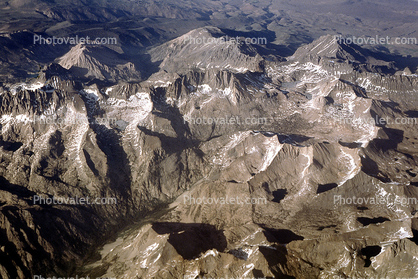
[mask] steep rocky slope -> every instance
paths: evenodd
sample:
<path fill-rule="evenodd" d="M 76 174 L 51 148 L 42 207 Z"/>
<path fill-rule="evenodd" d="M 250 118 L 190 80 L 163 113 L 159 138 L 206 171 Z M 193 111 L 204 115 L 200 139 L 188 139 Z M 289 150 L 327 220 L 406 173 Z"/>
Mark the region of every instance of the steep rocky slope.
<path fill-rule="evenodd" d="M 75 74 L 79 78 L 95 78 L 101 80 L 106 80 L 112 82 L 119 80 L 136 81 L 141 80 L 141 75 L 135 68 L 134 64 L 124 60 L 118 56 L 118 53 L 103 46 L 88 46 L 81 44 L 75 46 L 67 53 L 58 59 L 58 63 L 64 68 L 69 70 Z"/>
<path fill-rule="evenodd" d="M 159 69 L 142 82 L 127 82 L 133 72 L 130 67 L 120 67 L 95 48 L 76 46 L 58 60 L 41 71 L 38 77 L 30 82 L 4 84 L 1 90 L 0 199 L 0 275 L 5 278 L 27 278 L 34 274 L 59 275 L 84 274 L 117 278 L 246 277 L 302 278 L 367 277 L 417 277 L 417 204 L 395 203 L 395 199 L 417 198 L 416 123 L 395 123 L 395 119 L 416 117 L 417 75 L 402 68 L 390 59 L 385 59 L 361 48 L 342 44 L 332 36 L 325 36 L 297 50 L 294 55 L 285 59 L 278 52 L 272 60 L 271 51 L 239 43 L 195 45 L 189 39 L 225 37 L 225 32 L 208 26 L 148 50 L 151 62 Z M 83 196 L 116 198 L 117 204 L 97 205 L 34 205 L 33 195 L 67 197 Z M 86 77 L 119 80 L 112 86 L 98 82 L 80 82 L 80 72 Z M 363 198 L 363 204 L 342 203 L 353 196 Z M 387 200 L 381 204 L 365 202 L 365 198 Z M 236 199 L 233 203 L 220 202 L 228 197 Z M 207 203 L 191 202 L 199 198 Z"/>
<path fill-rule="evenodd" d="M 223 74 L 214 75 L 207 70 L 203 79 L 199 75 L 200 85 L 186 75 L 182 79 L 185 88 L 192 88 L 191 92 L 172 94 L 174 88 L 165 86 L 165 94 L 187 119 L 202 117 L 219 117 L 221 111 L 237 115 L 242 119 L 246 116 L 263 116 L 271 120 L 261 125 L 196 125 L 189 121 L 190 132 L 201 140 L 199 147 L 212 168 L 211 172 L 170 204 L 170 211 L 162 217 L 139 224 L 102 249 L 101 260 L 89 266 L 98 274 L 127 278 L 137 277 L 176 278 L 186 275 L 192 277 L 263 277 L 288 278 L 378 277 L 417 276 L 415 225 L 416 204 L 396 203 L 404 198 L 415 198 L 417 194 L 415 183 L 417 169 L 413 150 L 414 140 L 402 133 L 416 134 L 415 125 L 382 125 L 369 118 L 380 117 L 407 117 L 416 106 L 413 96 L 416 92 L 416 76 L 394 76 L 381 73 L 390 70 L 390 61 L 382 61 L 372 65 L 365 61 L 350 61 L 346 47 L 328 35 L 301 49 L 285 63 L 269 64 L 264 75 L 249 71 L 242 75 L 233 73 L 233 84 L 215 84 Z M 215 200 L 219 201 L 228 196 L 244 200 L 251 198 L 262 203 L 250 204 L 215 204 Z M 342 204 L 345 198 L 362 197 L 363 204 Z M 385 198 L 386 202 L 378 205 L 364 200 Z M 191 199 L 206 198 L 207 204 L 192 204 Z M 310 48 L 318 50 L 317 54 L 300 55 Z M 402 161 L 391 167 L 391 160 L 400 156 Z M 371 72 L 358 71 L 368 66 Z M 370 120 L 357 123 L 355 119 Z M 327 51 L 331 48 L 339 51 Z"/>

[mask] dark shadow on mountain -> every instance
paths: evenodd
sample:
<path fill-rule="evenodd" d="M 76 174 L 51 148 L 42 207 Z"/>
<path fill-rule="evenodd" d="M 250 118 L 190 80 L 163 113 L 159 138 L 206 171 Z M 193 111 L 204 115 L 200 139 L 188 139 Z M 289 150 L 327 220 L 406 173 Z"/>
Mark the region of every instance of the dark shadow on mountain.
<path fill-rule="evenodd" d="M 195 223 L 158 222 L 153 224 L 152 225 L 153 230 L 159 234 L 169 234 L 168 241 L 184 259 L 191 260 L 196 258 L 203 253 L 209 250 L 214 249 L 221 252 L 225 250 L 227 246 L 227 241 L 222 230 L 218 230 L 215 226 L 207 224 Z"/>
<path fill-rule="evenodd" d="M 362 46 L 354 44 L 348 45 L 344 43 L 340 44 L 344 51 L 345 51 L 354 57 L 359 63 L 354 62 L 352 63 L 356 70 L 360 71 L 365 71 L 376 72 L 386 74 L 393 74 L 400 69 L 404 69 L 407 65 L 412 66 L 416 69 L 417 62 L 411 61 L 408 62 L 399 55 L 395 55 L 377 51 L 362 47 Z M 376 59 L 377 63 L 373 60 Z"/>
<path fill-rule="evenodd" d="M 288 134 L 284 134 L 268 131 L 261 131 L 255 130 L 252 132 L 259 133 L 260 133 L 267 137 L 270 137 L 277 136 L 279 141 L 281 144 L 285 143 L 297 146 L 303 146 L 302 144 L 309 140 L 313 138 L 311 137 L 310 137 L 302 135 Z"/>
<path fill-rule="evenodd" d="M 98 170 L 96 168 L 94 163 L 91 158 L 90 154 L 84 149 L 83 148 L 83 152 L 86 159 L 86 162 L 90 169 L 91 169 L 95 176 L 98 176 L 99 174 Z"/>
<path fill-rule="evenodd" d="M 162 146 L 169 154 L 176 153 L 188 148 L 193 148 L 197 150 L 200 143 L 200 141 L 193 139 L 191 135 L 190 130 L 187 123 L 183 121 L 183 117 L 178 108 L 170 106 L 166 103 L 166 99 L 165 90 L 160 88 L 155 88 L 151 96 L 154 106 L 152 113 L 153 114 L 161 118 L 168 120 L 172 129 L 173 129 L 177 136 L 175 137 L 168 136 L 163 133 L 159 132 L 153 131 L 145 127 L 139 126 L 138 127 L 141 131 L 147 135 L 157 137 L 160 139 Z"/>
<path fill-rule="evenodd" d="M 139 47 L 134 45 L 122 45 L 122 49 L 125 53 L 121 56 L 126 60 L 134 64 L 136 70 L 140 72 L 142 80 L 146 80 L 153 74 L 160 70 L 159 66 L 162 61 L 157 61 L 153 62 L 150 55 L 145 51 L 145 47 L 151 45 L 151 43 L 146 41 L 144 46 Z M 140 37 L 141 42 L 146 39 Z"/>
<path fill-rule="evenodd" d="M 131 195 L 131 174 L 129 162 L 127 155 L 122 146 L 121 137 L 115 130 L 106 128 L 106 126 L 98 124 L 90 124 L 90 127 L 96 134 L 97 143 L 99 147 L 107 157 L 107 163 L 108 167 L 106 176 L 109 180 L 108 186 L 111 188 L 122 197 L 128 199 Z"/>
<path fill-rule="evenodd" d="M 365 89 L 358 85 L 346 80 L 342 79 L 340 79 L 340 81 L 351 86 L 354 90 L 354 92 L 356 95 L 356 96 L 365 98 L 367 97 L 367 93 Z"/>
<path fill-rule="evenodd" d="M 356 59 L 356 61 L 362 64 L 365 64 L 367 61 L 367 56 L 371 56 L 371 54 L 369 50 L 361 47 L 361 46 L 354 44 L 339 43 L 340 46 L 342 50 L 342 52 L 348 53 L 349 54 Z"/>
<path fill-rule="evenodd" d="M 402 130 L 395 129 L 383 127 L 383 131 L 385 132 L 388 137 L 388 139 L 381 139 L 377 138 L 372 140 L 369 144 L 367 148 L 372 150 L 375 151 L 385 152 L 391 149 L 397 149 L 398 144 L 402 142 L 404 138 L 404 131 Z"/>
<path fill-rule="evenodd" d="M 339 184 L 334 183 L 330 183 L 328 184 L 319 184 L 317 190 L 317 194 L 323 193 L 327 191 L 331 190 L 339 186 L 337 185 Z"/>
<path fill-rule="evenodd" d="M 197 147 L 200 142 L 195 140 L 173 137 L 166 136 L 165 134 L 160 133 L 152 131 L 144 127 L 138 126 L 138 129 L 142 131 L 145 135 L 157 137 L 160 139 L 163 149 L 169 154 L 180 152 L 184 150 L 184 149 L 193 148 L 197 148 Z"/>
<path fill-rule="evenodd" d="M 277 134 L 278 139 L 281 144 L 285 143 L 290 144 L 296 146 L 300 146 L 298 147 L 304 146 L 303 143 L 304 143 L 310 139 L 312 139 L 312 137 L 304 136 L 305 135 L 286 134 Z"/>
<path fill-rule="evenodd" d="M 418 176 L 417 175 L 416 173 L 412 172 L 412 169 L 408 170 L 406 170 L 406 172 L 409 176 L 414 177 Z"/>
<path fill-rule="evenodd" d="M 338 143 L 342 146 L 347 147 L 351 149 L 353 149 L 360 148 L 362 145 L 362 143 L 352 142 L 346 142 L 338 141 Z"/>
<path fill-rule="evenodd" d="M 50 148 L 48 156 L 43 156 L 41 157 L 37 166 L 34 170 L 35 173 L 42 176 L 46 179 L 52 182 L 56 181 L 61 183 L 67 185 L 61 178 L 63 171 L 56 162 L 62 158 L 61 157 L 65 150 L 64 142 L 62 138 L 62 132 L 58 130 L 52 133 L 48 141 L 48 144 Z"/>
<path fill-rule="evenodd" d="M 2 265 L 6 270 L 9 274 L 10 278 L 18 278 L 24 275 L 25 278 L 31 278 L 31 271 L 27 268 L 25 263 L 22 261 L 21 256 L 19 252 L 21 248 L 18 248 L 18 244 L 11 241 L 9 241 L 9 236 L 7 234 L 6 230 L 0 230 L 0 244 L 2 248 L 0 251 L 0 261 Z M 33 233 L 24 230 L 25 224 L 23 220 L 19 220 L 14 214 L 18 214 L 19 209 L 16 207 L 13 208 L 3 209 L 0 212 L 3 218 L 7 220 L 10 218 L 9 222 L 13 223 L 13 228 L 21 232 L 30 233 L 26 236 L 30 242 L 37 239 L 36 234 L 34 237 L 34 230 L 32 230 Z M 41 246 L 36 242 L 29 245 L 25 243 L 24 248 L 26 252 L 32 252 L 36 249 L 37 256 L 40 259 L 46 260 L 50 259 L 47 254 Z M 18 270 L 16 267 L 19 267 L 19 272 Z M 19 274 L 21 271 L 23 274 Z M 31 248 L 34 247 L 35 249 Z"/>
<path fill-rule="evenodd" d="M 170 106 L 172 105 L 167 104 L 166 99 L 166 89 L 159 87 L 152 90 L 151 99 L 154 105 L 154 109 L 152 113 L 157 115 L 162 118 L 169 120 L 172 127 L 180 139 L 181 138 L 187 138 L 191 137 L 191 133 L 188 124 L 183 120 L 183 116 L 178 107 Z"/>
<path fill-rule="evenodd" d="M 408 239 L 412 241 L 417 245 L 418 245 L 418 230 L 412 229 L 413 237 L 411 238 Z"/>
<path fill-rule="evenodd" d="M 122 146 L 121 136 L 116 129 L 108 129 L 105 125 L 97 124 L 94 117 L 101 114 L 100 106 L 95 101 L 93 104 L 86 94 L 80 94 L 80 96 L 84 102 L 89 120 L 89 127 L 95 132 L 96 136 L 97 144 L 100 149 L 105 155 L 107 159 L 107 170 L 106 177 L 109 181 L 107 185 L 119 195 L 117 199 L 124 199 L 129 200 L 132 194 L 131 191 L 131 170 L 128 157 Z M 89 161 L 90 156 L 86 156 L 86 160 L 88 165 L 91 169 L 93 173 L 98 173 L 96 168 L 94 166 L 93 162 Z M 118 203 L 124 202 L 122 200 L 118 201 Z M 126 208 L 130 209 L 132 208 L 128 207 Z"/>
<path fill-rule="evenodd" d="M 263 279 L 270 278 L 274 278 L 272 277 L 266 277 L 262 271 L 262 270 L 257 269 L 253 269 L 252 271 L 254 278 L 258 279 L 261 278 L 265 278 Z"/>
<path fill-rule="evenodd" d="M 399 55 L 391 53 L 390 52 L 387 48 L 381 45 L 377 46 L 375 51 L 371 50 L 370 51 L 373 57 L 374 57 L 381 60 L 387 61 L 391 61 L 395 62 L 395 65 L 398 70 L 402 70 L 406 68 L 407 67 L 413 72 L 417 71 L 418 69 L 418 57 L 413 57 L 409 55 L 405 56 L 403 55 Z M 397 71 L 393 70 L 388 73 L 394 74 Z"/>
<path fill-rule="evenodd" d="M 13 228 L 20 233 L 13 236 L 13 241 L 10 240 L 10 235 L 6 235 L 6 230 L 0 230 L 0 250 L 0 261 L 7 271 L 12 276 L 16 273 L 16 265 L 20 268 L 25 278 L 31 278 L 30 275 L 33 270 L 40 274 L 57 273 L 61 273 L 65 270 L 68 270 L 72 263 L 59 259 L 54 262 L 54 254 L 58 251 L 63 250 L 70 251 L 81 258 L 91 244 L 89 241 L 91 235 L 95 235 L 95 239 L 99 239 L 104 234 L 101 230 L 102 220 L 96 215 L 89 210 L 83 210 L 82 206 L 76 205 L 71 205 L 64 209 L 59 209 L 52 205 L 29 204 L 32 206 L 25 208 L 12 205 L 2 207 L 0 212 L 4 219 L 13 224 Z M 16 185 L 11 184 L 13 187 L 13 194 L 19 195 L 19 197 L 25 197 L 36 194 Z M 29 265 L 22 262 L 20 253 L 21 249 L 32 255 L 37 255 Z M 49 249 L 45 249 L 45 241 L 47 241 Z M 24 212 L 27 218 L 20 218 Z M 32 224 L 36 224 L 36 230 L 33 229 Z M 2 179 L 1 183 L 4 188 L 4 180 Z M 74 234 L 75 228 L 79 234 Z M 20 276 L 15 276 L 9 278 L 17 278 Z"/>
<path fill-rule="evenodd" d="M 17 197 L 26 199 L 28 198 L 32 199 L 35 194 L 36 196 L 36 193 L 26 188 L 25 187 L 10 183 L 7 179 L 1 176 L 0 177 L 0 190 L 9 192 L 10 193 L 17 196 Z"/>
<path fill-rule="evenodd" d="M 370 110 L 370 113 L 374 121 L 374 124 L 378 127 L 385 127 L 387 124 L 385 120 L 385 118 L 381 118 L 374 110 Z M 395 102 L 391 101 L 388 102 L 380 101 L 380 105 L 385 108 L 390 109 L 390 110 L 398 113 L 402 113 L 402 112 L 399 108 L 399 104 Z M 385 128 L 388 129 L 390 128 Z"/>
<path fill-rule="evenodd" d="M 274 276 L 273 278 L 294 279 L 294 277 L 283 274 L 280 267 L 286 267 L 287 261 L 287 251 L 285 247 L 280 245 L 275 245 L 270 247 L 268 246 L 260 246 L 259 249 L 260 253 L 262 254 L 267 261 L 270 269 Z M 259 276 L 263 274 L 258 271 L 254 270 L 253 273 L 254 276 Z"/>
<path fill-rule="evenodd" d="M 264 226 L 260 226 L 265 230 L 263 232 L 265 236 L 269 242 L 274 242 L 282 244 L 287 244 L 291 242 L 292 241 L 299 240 L 303 240 L 304 238 L 303 237 L 296 234 L 290 230 L 284 229 L 277 229 L 269 228 Z"/>
<path fill-rule="evenodd" d="M 386 221 L 390 221 L 390 219 L 383 217 L 370 218 L 366 217 L 358 217 L 357 220 L 359 222 L 364 226 L 367 226 L 371 224 L 377 224 L 384 223 Z"/>
<path fill-rule="evenodd" d="M 21 142 L 2 141 L 1 141 L 0 142 L 0 147 L 3 147 L 4 150 L 14 152 L 18 150 L 22 145 L 23 147 L 23 143 Z"/>
<path fill-rule="evenodd" d="M 245 73 L 236 73 L 234 74 L 235 78 L 239 80 L 240 81 L 240 85 L 242 85 L 246 87 L 254 87 L 257 89 L 262 90 L 267 83 L 271 83 L 273 82 L 271 78 L 267 76 L 263 73 L 257 72 L 247 72 Z"/>
<path fill-rule="evenodd" d="M 85 86 L 92 86 L 97 85 L 97 86 L 99 89 L 112 86 L 118 83 L 108 80 L 100 80 L 96 78 L 92 78 L 94 79 L 81 79 L 83 82 Z M 83 89 L 82 87 L 80 90 Z"/>
<path fill-rule="evenodd" d="M 394 112 L 401 113 L 403 112 L 399 109 L 399 103 L 392 101 L 379 101 L 379 103 L 383 106 L 381 107 L 387 108 L 394 111 Z"/>
<path fill-rule="evenodd" d="M 382 181 L 386 183 L 391 181 L 385 174 L 385 176 L 380 172 L 378 164 L 368 156 L 362 156 L 360 157 L 361 161 L 361 168 L 363 172 Z"/>
<path fill-rule="evenodd" d="M 364 267 L 370 267 L 371 263 L 371 257 L 377 256 L 381 251 L 382 250 L 381 247 L 376 245 L 377 246 L 368 246 L 361 249 L 361 256 L 362 254 L 365 258 L 365 263 Z"/>
<path fill-rule="evenodd" d="M 324 229 L 335 228 L 338 226 L 334 225 L 329 225 L 327 226 L 322 226 L 318 227 L 317 231 L 318 230 L 319 231 L 323 231 Z"/>
<path fill-rule="evenodd" d="M 71 47 L 66 44 L 54 44 L 41 43 L 41 38 L 45 39 L 50 37 L 49 35 L 43 32 L 39 33 L 34 33 L 30 31 L 24 31 L 20 32 L 15 32 L 10 34 L 10 38 L 4 37 L 0 38 L 0 45 L 11 50 L 15 51 L 23 49 L 29 49 L 28 56 L 31 59 L 43 64 L 52 62 L 55 58 L 60 56 L 66 53 Z"/>
<path fill-rule="evenodd" d="M 418 111 L 414 110 L 408 110 L 410 111 L 406 111 L 405 114 L 410 118 L 418 118 Z"/>
<path fill-rule="evenodd" d="M 286 189 L 279 189 L 272 192 L 273 197 L 274 197 L 272 201 L 275 202 L 280 203 L 281 200 L 285 198 L 286 194 L 288 193 Z"/>
<path fill-rule="evenodd" d="M 74 79 L 74 78 L 71 72 L 60 65 L 56 63 L 52 63 L 47 65 L 42 68 L 40 75 L 42 75 L 45 79 L 46 80 L 50 80 L 53 76 L 57 76 L 65 80 L 70 80 Z"/>
<path fill-rule="evenodd" d="M 230 254 L 231 254 L 237 258 L 244 260 L 247 260 L 249 255 L 247 255 L 249 254 L 242 249 L 243 248 L 239 248 L 237 249 L 232 249 L 227 252 Z"/>
<path fill-rule="evenodd" d="M 86 86 L 97 85 L 99 88 L 113 86 L 111 85 L 117 84 L 113 81 L 107 80 L 101 80 L 95 77 L 87 76 L 88 71 L 87 69 L 74 66 L 68 70 L 64 68 L 60 65 L 56 63 L 51 63 L 43 68 L 38 76 L 46 80 L 50 80 L 52 77 L 56 76 L 64 80 L 71 80 L 73 83 L 74 89 L 80 91 Z"/>
<path fill-rule="evenodd" d="M 83 68 L 76 66 L 72 66 L 69 70 L 73 76 L 74 76 L 80 79 L 83 79 L 87 80 L 92 77 L 87 76 L 89 70 L 85 68 Z M 110 76 L 106 77 L 109 78 L 110 78 Z"/>

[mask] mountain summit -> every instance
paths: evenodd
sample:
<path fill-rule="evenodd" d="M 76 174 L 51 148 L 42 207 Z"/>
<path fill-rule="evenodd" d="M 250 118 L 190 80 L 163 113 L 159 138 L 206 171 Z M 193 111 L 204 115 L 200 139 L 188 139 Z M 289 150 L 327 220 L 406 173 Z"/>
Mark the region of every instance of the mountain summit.
<path fill-rule="evenodd" d="M 415 45 L 356 45 L 330 34 L 346 36 L 413 37 L 418 27 L 418 1 L 364 0 L 265 0 L 261 1 L 155 0 L 9 0 L 0 4 L 0 278 L 49 278 L 56 277 L 141 279 L 216 278 L 394 278 L 418 278 L 418 74 L 418 50 Z M 34 43 L 36 36 L 47 38 L 100 38 L 117 38 L 117 44 L 75 44 L 70 40 L 61 44 Z"/>
<path fill-rule="evenodd" d="M 73 74 L 77 76 L 91 79 L 94 78 L 101 80 L 115 81 L 120 80 L 141 80 L 141 74 L 135 68 L 134 64 L 120 57 L 121 55 L 115 51 L 103 46 L 92 46 L 83 44 L 79 44 L 73 47 L 72 47 L 70 51 L 56 60 L 64 68 L 70 70 Z"/>
<path fill-rule="evenodd" d="M 214 27 L 205 27 L 193 30 L 177 38 L 152 49 L 149 51 L 152 61 L 157 62 L 161 62 L 160 68 L 168 71 L 184 71 L 185 69 L 198 68 L 204 69 L 209 68 L 227 69 L 238 72 L 252 71 L 253 72 L 261 70 L 261 66 L 262 58 L 253 45 L 244 43 L 240 37 L 230 37 L 218 28 Z"/>
<path fill-rule="evenodd" d="M 295 59 L 299 59 L 308 58 L 312 59 L 316 57 L 321 57 L 334 59 L 338 59 L 360 63 L 365 63 L 370 55 L 368 51 L 354 44 L 348 44 L 338 36 L 334 35 L 327 35 L 321 37 L 309 44 L 302 47 L 297 50 L 293 56 Z"/>

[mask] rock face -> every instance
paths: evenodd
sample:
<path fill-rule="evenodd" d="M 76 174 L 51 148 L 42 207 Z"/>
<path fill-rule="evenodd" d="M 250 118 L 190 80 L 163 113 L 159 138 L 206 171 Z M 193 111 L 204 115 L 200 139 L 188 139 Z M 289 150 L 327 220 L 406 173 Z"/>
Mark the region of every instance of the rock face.
<path fill-rule="evenodd" d="M 72 48 L 68 53 L 58 59 L 58 63 L 64 68 L 69 70 L 74 73 L 77 77 L 94 78 L 101 80 L 113 81 L 120 80 L 141 80 L 140 73 L 136 71 L 134 64 L 128 61 L 124 61 L 118 57 L 118 53 L 105 47 L 97 46 L 87 46 L 83 44 L 78 44 Z"/>
<path fill-rule="evenodd" d="M 243 72 L 247 71 L 258 72 L 262 70 L 263 60 L 255 48 L 249 44 L 245 44 L 235 37 L 229 39 L 219 28 L 209 27 L 194 30 L 176 39 L 154 48 L 150 50 L 151 60 L 154 62 L 160 62 L 160 68 L 170 72 L 180 72 L 189 69 L 203 69 L 222 68 L 238 72 Z"/>
<path fill-rule="evenodd" d="M 132 82 L 140 77 L 134 66 L 119 59 L 116 52 L 101 48 L 78 45 L 41 71 L 38 77 L 30 83 L 4 84 L 0 96 L 1 135 L 0 148 L 0 273 L 3 278 L 28 278 L 36 274 L 54 275 L 83 274 L 94 276 L 124 278 L 216 278 L 222 277 L 327 278 L 418 277 L 417 221 L 418 171 L 416 153 L 418 77 L 389 59 L 358 47 L 341 43 L 332 36 L 325 36 L 297 50 L 293 56 L 283 59 L 279 53 L 273 58 L 261 49 L 240 42 L 218 43 L 216 39 L 227 41 L 224 31 L 211 27 L 197 29 L 148 51 L 151 62 L 157 64 L 158 70 L 142 81 Z M 35 195 L 43 197 L 112 197 L 116 203 L 77 205 L 47 205 L 34 203 Z M 96 82 L 82 83 L 80 77 L 119 81 L 111 86 Z M 206 43 L 194 44 L 200 37 Z"/>

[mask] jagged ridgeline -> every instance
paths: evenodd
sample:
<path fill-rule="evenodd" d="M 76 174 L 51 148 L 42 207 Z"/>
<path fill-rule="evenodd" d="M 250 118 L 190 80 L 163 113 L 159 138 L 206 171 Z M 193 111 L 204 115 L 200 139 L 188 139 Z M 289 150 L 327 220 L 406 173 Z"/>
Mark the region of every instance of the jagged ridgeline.
<path fill-rule="evenodd" d="M 40 1 L 11 1 L 1 7 L 37 7 L 37 14 L 45 19 L 66 21 L 48 32 L 77 28 L 88 17 L 94 29 L 101 20 L 108 22 L 104 31 L 118 33 L 118 45 L 31 46 L 26 41 L 39 31 L 11 32 L 1 37 L 4 58 L 0 67 L 11 70 L 2 76 L 0 95 L 0 278 L 31 278 L 35 275 L 50 276 L 82 275 L 122 278 L 231 278 L 260 277 L 275 278 L 394 277 L 418 277 L 416 204 L 405 202 L 418 196 L 417 135 L 418 80 L 416 60 L 348 43 L 333 34 L 291 43 L 286 46 L 278 44 L 245 44 L 245 32 L 209 26 L 193 29 L 187 26 L 171 28 L 172 21 L 141 17 L 141 29 L 114 20 L 143 13 L 139 9 L 128 9 L 133 3 L 122 1 L 113 10 L 107 1 L 94 2 L 98 9 L 58 9 L 66 3 L 57 1 L 50 5 Z M 209 13 L 210 7 L 199 2 L 203 11 L 190 2 L 184 10 L 162 3 L 144 4 L 144 13 L 175 18 L 197 18 L 203 27 L 211 18 L 228 20 L 236 8 L 232 2 L 224 14 Z M 35 197 L 58 197 L 68 201 L 75 197 L 108 197 L 115 201 L 104 204 L 40 204 L 34 202 Z M 267 18 L 276 10 L 257 9 L 257 3 L 247 3 L 252 17 Z M 273 38 L 272 34 L 251 23 L 251 34 Z M 285 18 L 279 22 L 284 26 L 291 25 Z M 172 35 L 161 32 L 166 27 Z M 25 49 L 20 54 L 12 49 Z"/>

